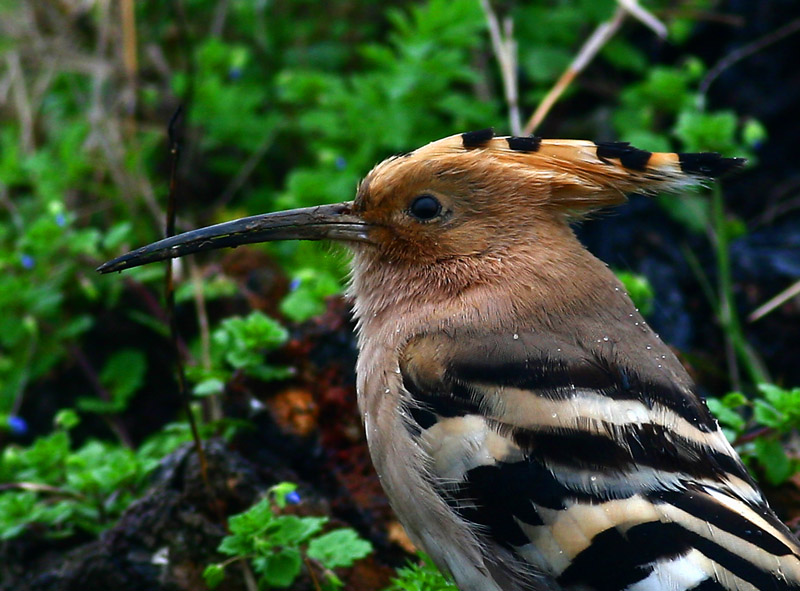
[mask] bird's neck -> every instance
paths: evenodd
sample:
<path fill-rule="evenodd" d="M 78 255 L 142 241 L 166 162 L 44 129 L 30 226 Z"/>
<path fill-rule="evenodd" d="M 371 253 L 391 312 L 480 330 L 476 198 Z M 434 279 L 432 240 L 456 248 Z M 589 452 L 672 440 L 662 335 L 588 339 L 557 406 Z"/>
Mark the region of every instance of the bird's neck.
<path fill-rule="evenodd" d="M 543 329 L 557 325 L 568 325 L 577 319 L 597 316 L 621 319 L 637 312 L 617 280 L 607 267 L 583 248 L 567 226 L 560 232 L 534 236 L 477 256 L 446 259 L 426 266 L 400 261 L 387 261 L 369 248 L 355 253 L 350 293 L 354 301 L 354 311 L 362 335 L 378 336 L 389 345 L 397 339 L 428 331 L 474 325 L 496 330 Z"/>

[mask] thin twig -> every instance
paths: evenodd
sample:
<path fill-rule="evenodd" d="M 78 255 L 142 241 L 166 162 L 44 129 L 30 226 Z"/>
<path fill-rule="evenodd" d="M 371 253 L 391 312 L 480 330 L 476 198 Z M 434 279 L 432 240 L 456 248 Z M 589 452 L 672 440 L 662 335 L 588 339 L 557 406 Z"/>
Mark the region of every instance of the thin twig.
<path fill-rule="evenodd" d="M 174 312 L 175 304 L 175 294 L 173 280 L 173 266 L 171 258 L 167 263 L 165 273 L 165 288 L 166 308 L 174 348 L 179 395 L 183 403 L 192 434 L 196 451 L 200 464 L 202 478 L 209 495 L 209 501 L 214 497 L 208 474 L 208 464 L 195 418 L 191 406 L 190 396 L 187 388 L 184 368 L 178 345 L 178 332 L 176 316 Z M 175 231 L 175 220 L 177 184 L 177 169 L 180 152 L 180 147 L 176 129 L 182 113 L 182 106 L 178 107 L 170 120 L 168 128 L 171 158 L 170 179 L 166 226 L 166 237 L 174 236 Z"/>
<path fill-rule="evenodd" d="M 692 8 L 682 4 L 670 8 L 666 6 L 659 11 L 662 17 L 666 17 L 678 19 L 687 19 L 696 22 L 709 22 L 734 27 L 741 27 L 745 24 L 746 20 L 742 15 L 722 13 L 711 10 L 692 9 Z"/>
<path fill-rule="evenodd" d="M 20 149 L 25 155 L 30 153 L 35 149 L 34 136 L 34 117 L 25 81 L 25 79 L 19 53 L 16 51 L 10 51 L 6 56 L 6 61 L 12 82 L 12 89 L 14 101 L 20 128 Z"/>
<path fill-rule="evenodd" d="M 204 370 L 209 370 L 211 366 L 210 341 L 210 329 L 201 274 L 199 268 L 194 259 L 190 258 L 188 262 L 192 284 L 200 336 L 201 350 L 201 363 Z M 219 421 L 222 417 L 222 412 L 218 393 L 210 395 L 210 417 L 212 421 Z"/>
<path fill-rule="evenodd" d="M 21 235 L 24 232 L 25 224 L 23 217 L 18 208 L 9 197 L 7 186 L 0 179 L 0 204 L 7 210 L 9 217 L 15 228 Z"/>
<path fill-rule="evenodd" d="M 503 31 L 501 32 L 500 23 L 488 0 L 481 0 L 481 5 L 486 16 L 488 23 L 493 50 L 500 66 L 501 76 L 503 81 L 504 93 L 509 109 L 509 122 L 512 135 L 521 135 L 521 117 L 518 96 L 517 65 L 517 45 L 513 35 L 513 20 L 508 16 L 503 19 Z"/>
<path fill-rule="evenodd" d="M 224 31 L 228 13 L 229 5 L 229 0 L 222 0 L 217 2 L 214 11 L 211 21 L 211 26 L 209 32 L 209 37 L 221 37 Z"/>
<path fill-rule="evenodd" d="M 15 490 L 21 490 L 57 496 L 63 496 L 85 501 L 87 498 L 85 495 L 53 486 L 34 482 L 13 482 L 11 483 L 4 483 L 0 484 L 0 491 Z"/>
<path fill-rule="evenodd" d="M 525 126 L 523 133 L 530 136 L 535 131 L 566 89 L 594 58 L 600 50 L 618 31 L 627 16 L 633 17 L 652 30 L 662 38 L 666 36 L 666 27 L 654 16 L 640 6 L 636 0 L 617 0 L 618 5 L 611 19 L 600 24 L 586 41 L 574 59 L 543 99 Z"/>
<path fill-rule="evenodd" d="M 713 66 L 699 84 L 698 89 L 698 102 L 702 105 L 705 101 L 705 97 L 712 83 L 727 69 L 736 63 L 781 40 L 791 35 L 800 31 L 800 17 L 762 37 L 731 52 Z"/>
<path fill-rule="evenodd" d="M 315 591 L 321 591 L 321 587 L 314 571 L 314 567 L 311 560 L 308 556 L 303 556 L 306 566 L 307 570 L 312 580 L 312 583 L 314 587 Z"/>
<path fill-rule="evenodd" d="M 615 35 L 625 18 L 626 12 L 624 8 L 619 6 L 610 20 L 600 24 L 584 44 L 578 54 L 543 99 L 525 126 L 523 133 L 527 135 L 533 134 L 563 93 L 578 75 L 594 57 L 605 44 Z"/>
<path fill-rule="evenodd" d="M 258 591 L 259 588 L 258 583 L 252 570 L 247 560 L 242 560 L 241 562 L 244 580 L 247 591 Z"/>
<path fill-rule="evenodd" d="M 136 108 L 137 80 L 138 67 L 136 23 L 134 5 L 134 0 L 121 0 L 121 9 L 123 54 L 123 61 L 129 85 L 126 93 L 125 108 L 127 119 L 126 124 L 131 132 L 135 131 L 135 120 L 133 116 Z"/>
<path fill-rule="evenodd" d="M 740 435 L 733 443 L 734 446 L 739 446 L 757 439 L 774 433 L 774 429 L 771 427 L 762 427 L 745 434 Z"/>
<path fill-rule="evenodd" d="M 657 18 L 651 13 L 639 5 L 637 0 L 617 0 L 618 4 L 625 9 L 628 14 L 653 31 L 660 39 L 665 39 L 668 32 L 666 26 Z"/>
<path fill-rule="evenodd" d="M 747 318 L 749 322 L 754 322 L 765 316 L 786 302 L 800 294 L 800 281 L 798 281 L 769 300 L 760 306 L 750 314 Z"/>

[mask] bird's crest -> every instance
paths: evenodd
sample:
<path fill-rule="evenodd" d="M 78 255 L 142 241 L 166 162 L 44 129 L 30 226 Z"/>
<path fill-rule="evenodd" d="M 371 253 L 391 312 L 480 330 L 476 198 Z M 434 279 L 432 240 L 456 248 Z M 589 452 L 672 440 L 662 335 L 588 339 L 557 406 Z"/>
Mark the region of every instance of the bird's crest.
<path fill-rule="evenodd" d="M 623 142 L 596 142 L 581 140 L 549 140 L 536 137 L 495 136 L 492 128 L 445 137 L 378 165 L 371 175 L 373 181 L 391 181 L 395 173 L 408 174 L 408 165 L 415 164 L 434 170 L 440 175 L 472 173 L 500 196 L 508 193 L 510 189 L 534 199 L 536 204 L 578 213 L 623 202 L 626 194 L 636 192 L 648 194 L 675 191 L 702 182 L 704 178 L 717 177 L 744 164 L 743 158 L 725 158 L 716 153 L 661 153 L 642 150 Z"/>

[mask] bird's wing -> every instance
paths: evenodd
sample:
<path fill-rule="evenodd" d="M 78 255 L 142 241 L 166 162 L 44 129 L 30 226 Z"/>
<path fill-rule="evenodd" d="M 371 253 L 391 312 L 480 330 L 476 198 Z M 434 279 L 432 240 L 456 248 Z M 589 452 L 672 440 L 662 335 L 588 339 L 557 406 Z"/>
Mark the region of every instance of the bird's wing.
<path fill-rule="evenodd" d="M 430 483 L 487 545 L 500 544 L 526 564 L 550 575 L 565 589 L 621 591 L 708 591 L 800 589 L 800 553 L 797 542 L 770 509 L 698 395 L 675 384 L 639 374 L 610 353 L 603 356 L 540 334 L 467 335 L 440 334 L 417 336 L 402 350 L 400 366 L 403 381 L 405 426 L 429 456 Z"/>

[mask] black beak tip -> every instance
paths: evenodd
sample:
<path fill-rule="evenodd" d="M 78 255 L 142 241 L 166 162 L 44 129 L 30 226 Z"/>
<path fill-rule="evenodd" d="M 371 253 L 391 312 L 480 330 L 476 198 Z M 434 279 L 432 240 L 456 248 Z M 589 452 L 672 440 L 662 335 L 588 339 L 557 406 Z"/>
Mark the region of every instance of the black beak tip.
<path fill-rule="evenodd" d="M 108 274 L 114 272 L 120 272 L 135 265 L 128 264 L 130 257 L 130 252 L 128 255 L 124 255 L 103 263 L 94 270 L 101 274 Z"/>

